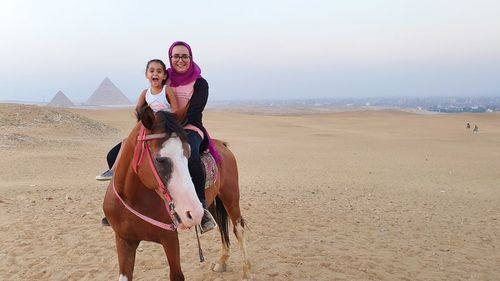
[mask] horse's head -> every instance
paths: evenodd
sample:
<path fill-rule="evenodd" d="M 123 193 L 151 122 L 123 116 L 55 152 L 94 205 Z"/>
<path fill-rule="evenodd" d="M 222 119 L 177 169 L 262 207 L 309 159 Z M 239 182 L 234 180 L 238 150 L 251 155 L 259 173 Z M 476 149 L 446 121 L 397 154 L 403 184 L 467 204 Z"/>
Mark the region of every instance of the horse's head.
<path fill-rule="evenodd" d="M 137 169 L 137 173 L 144 185 L 155 190 L 161 195 L 165 194 L 170 195 L 175 205 L 175 210 L 182 223 L 181 227 L 190 227 L 200 223 L 203 214 L 203 210 L 200 202 L 196 194 L 194 186 L 188 168 L 188 160 L 190 153 L 190 148 L 182 126 L 177 122 L 174 114 L 161 111 L 155 114 L 148 106 L 136 115 L 145 128 L 145 144 L 149 149 L 153 165 L 145 165 L 146 161 L 143 161 L 142 168 Z M 162 183 L 166 190 L 162 190 Z M 154 168 L 157 173 L 155 176 Z"/>

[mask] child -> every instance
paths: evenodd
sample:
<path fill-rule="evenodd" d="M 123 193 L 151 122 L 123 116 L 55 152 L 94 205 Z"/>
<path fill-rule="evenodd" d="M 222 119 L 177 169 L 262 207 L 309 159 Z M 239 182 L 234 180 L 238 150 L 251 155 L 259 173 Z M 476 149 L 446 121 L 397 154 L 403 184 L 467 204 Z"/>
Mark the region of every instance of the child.
<path fill-rule="evenodd" d="M 136 112 L 140 111 L 144 106 L 149 105 L 154 112 L 163 111 L 175 112 L 177 109 L 177 104 L 176 100 L 171 92 L 167 91 L 165 86 L 167 79 L 166 65 L 160 59 L 155 59 L 148 62 L 146 70 L 146 77 L 149 81 L 151 87 L 143 91 L 140 96 L 138 102 L 136 106 Z"/>
<path fill-rule="evenodd" d="M 166 86 L 165 86 L 167 78 L 166 66 L 162 60 L 156 59 L 148 61 L 146 68 L 145 76 L 151 86 L 147 89 L 143 90 L 138 100 L 136 107 L 136 112 L 140 111 L 144 106 L 149 105 L 154 112 L 165 111 L 175 112 L 177 108 L 177 103 L 171 92 L 166 90 Z M 118 143 L 107 153 L 107 160 L 109 169 L 96 177 L 96 180 L 103 181 L 111 180 L 113 172 L 113 167 L 118 157 L 121 146 L 122 143 Z"/>

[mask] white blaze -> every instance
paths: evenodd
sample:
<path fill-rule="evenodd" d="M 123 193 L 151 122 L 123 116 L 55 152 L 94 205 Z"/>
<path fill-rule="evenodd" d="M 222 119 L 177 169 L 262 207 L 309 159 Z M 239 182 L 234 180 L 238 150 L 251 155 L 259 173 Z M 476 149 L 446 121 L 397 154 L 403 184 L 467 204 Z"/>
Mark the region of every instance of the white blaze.
<path fill-rule="evenodd" d="M 185 226 L 190 227 L 200 223 L 203 212 L 201 205 L 196 193 L 188 168 L 188 160 L 185 156 L 183 146 L 179 137 L 171 137 L 164 142 L 159 154 L 163 157 L 168 157 L 172 163 L 172 174 L 168 183 L 167 182 L 167 187 L 174 201 L 176 210 Z M 192 220 L 187 217 L 187 211 L 192 216 Z"/>

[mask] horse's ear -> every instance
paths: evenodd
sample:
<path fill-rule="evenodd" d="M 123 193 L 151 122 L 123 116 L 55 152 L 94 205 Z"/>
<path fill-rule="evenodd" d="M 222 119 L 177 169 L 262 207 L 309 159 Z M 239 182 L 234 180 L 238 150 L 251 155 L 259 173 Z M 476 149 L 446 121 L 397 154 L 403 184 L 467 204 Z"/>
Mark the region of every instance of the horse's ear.
<path fill-rule="evenodd" d="M 151 129 L 155 119 L 154 111 L 153 113 L 152 109 L 148 106 L 144 106 L 140 111 L 136 112 L 138 121 L 141 121 L 144 127 L 148 129 Z"/>

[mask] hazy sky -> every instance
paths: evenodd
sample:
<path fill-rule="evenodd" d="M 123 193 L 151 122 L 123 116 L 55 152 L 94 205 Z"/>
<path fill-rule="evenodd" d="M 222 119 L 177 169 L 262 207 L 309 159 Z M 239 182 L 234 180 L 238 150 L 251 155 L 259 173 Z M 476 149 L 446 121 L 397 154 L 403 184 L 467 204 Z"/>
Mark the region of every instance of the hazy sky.
<path fill-rule="evenodd" d="M 194 56 L 210 86 L 210 99 L 264 99 L 336 97 L 407 96 L 500 96 L 500 0 L 420 0 L 284 1 L 199 1 L 51 0 L 1 0 L 0 8 L 0 100 L 49 101 L 59 89 L 75 102 L 84 102 L 107 75 L 133 102 L 148 84 L 144 77 L 145 64 L 149 59 L 160 58 L 166 60 L 168 48 L 173 41 L 186 40 L 193 48 Z"/>

